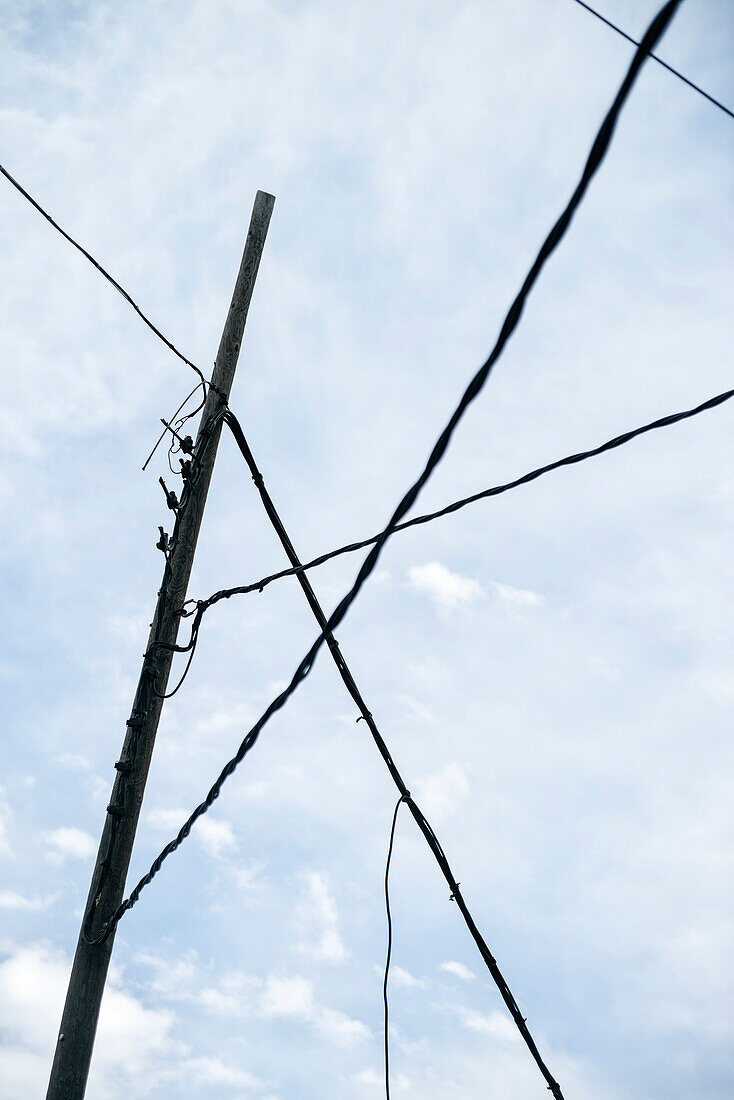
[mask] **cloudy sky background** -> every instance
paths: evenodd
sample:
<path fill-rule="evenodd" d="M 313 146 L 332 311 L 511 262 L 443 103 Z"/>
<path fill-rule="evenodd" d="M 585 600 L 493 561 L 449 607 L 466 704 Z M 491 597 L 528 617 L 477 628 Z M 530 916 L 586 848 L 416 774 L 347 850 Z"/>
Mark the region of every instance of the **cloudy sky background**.
<path fill-rule="evenodd" d="M 417 472 L 466 383 L 487 352 L 536 249 L 574 187 L 592 138 L 628 66 L 631 48 L 569 0 L 470 2 L 46 2 L 6 0 L 0 6 L 1 161 L 125 285 L 168 336 L 208 372 L 217 346 L 257 187 L 278 197 L 231 400 L 298 550 L 305 557 L 378 529 Z M 406 780 L 434 825 L 479 923 L 567 1100 L 714 1100 L 732 1096 L 732 642 L 734 499 L 729 406 L 395 539 L 339 634 L 345 652 Z M 0 1099 L 44 1094 L 80 916 L 163 563 L 154 541 L 167 513 L 157 480 L 166 458 L 139 472 L 159 428 L 193 383 L 189 372 L 142 325 L 120 297 L 2 180 L 0 184 L 1 325 L 2 690 L 6 742 L 0 794 Z M 119 927 L 88 1093 L 97 1100 L 149 1095 L 200 1100 L 364 1100 L 381 1095 L 381 976 L 386 938 L 382 877 L 395 790 L 326 655 L 305 686 L 268 728 L 217 804 Z M 732 121 L 651 62 L 637 84 L 598 179 L 532 298 L 517 334 L 420 501 L 424 511 L 731 388 Z M 400 819 L 393 865 L 392 1082 L 399 1100 L 544 1097 L 545 1085 L 510 1022 L 408 814 Z M 135 881 L 186 816 L 316 635 L 299 587 L 288 581 L 209 611 L 189 680 L 164 712 L 132 864 Z M 189 594 L 253 580 L 284 562 L 232 440 L 223 438 Z M 733 101 L 734 14 L 726 0 L 686 0 L 659 52 L 723 100 Z M 331 609 L 351 582 L 359 561 L 342 558 L 312 575 L 318 594 Z M 603 11 L 639 37 L 658 3 L 605 0 Z"/>

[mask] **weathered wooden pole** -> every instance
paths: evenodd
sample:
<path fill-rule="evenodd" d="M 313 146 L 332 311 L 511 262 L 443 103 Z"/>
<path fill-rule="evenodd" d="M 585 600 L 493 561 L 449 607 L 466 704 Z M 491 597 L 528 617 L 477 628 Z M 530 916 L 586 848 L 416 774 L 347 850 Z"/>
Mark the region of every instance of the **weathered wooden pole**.
<path fill-rule="evenodd" d="M 250 303 L 275 198 L 258 190 L 255 200 L 249 230 L 191 461 L 191 473 L 183 491 L 173 542 L 167 561 L 142 670 L 117 769 L 73 965 L 46 1100 L 83 1100 L 102 997 L 114 939 L 114 928 L 105 939 L 99 933 L 122 901 L 135 833 L 173 655 L 180 620 L 221 431 L 220 414 L 231 389 Z"/>

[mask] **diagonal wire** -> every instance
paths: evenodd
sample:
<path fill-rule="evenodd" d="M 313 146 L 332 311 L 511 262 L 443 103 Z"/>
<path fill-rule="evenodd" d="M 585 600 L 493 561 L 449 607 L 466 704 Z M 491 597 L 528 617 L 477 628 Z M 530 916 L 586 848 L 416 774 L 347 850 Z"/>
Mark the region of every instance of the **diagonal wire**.
<path fill-rule="evenodd" d="M 428 844 L 449 887 L 452 900 L 461 899 L 459 887 L 447 858 L 431 826 L 412 797 L 392 757 L 378 726 L 361 693 L 308 578 L 303 572 L 297 577 L 307 601 L 327 642 L 332 659 L 347 690 L 358 708 L 360 717 L 356 720 L 365 722 L 399 792 L 399 803 L 404 800 Z M 490 972 L 521 1035 L 554 1097 L 562 1100 L 561 1090 L 542 1058 L 518 1005 L 485 941 L 472 921 L 467 924 Z M 245 460 L 268 517 L 292 565 L 299 566 L 299 559 L 265 484 L 263 476 L 257 466 L 239 420 L 227 409 L 222 417 L 230 429 Z M 466 920 L 468 913 L 461 900 L 460 909 Z M 384 995 L 387 1014 L 387 969 Z M 389 900 L 386 881 L 386 895 L 389 920 Z M 389 1080 L 386 1076 L 388 1095 L 389 1100 Z M 386 1062 L 388 1057 L 388 1050 L 386 1045 Z"/>
<path fill-rule="evenodd" d="M 734 389 L 730 389 L 709 399 L 693 408 L 665 416 L 623 433 L 591 449 L 569 455 L 533 470 L 509 482 L 482 490 L 453 502 L 435 511 L 415 517 L 397 524 L 390 530 L 392 534 L 432 521 L 460 510 L 475 502 L 503 494 L 539 478 L 552 471 L 579 463 L 620 447 L 646 433 L 684 421 L 721 405 L 734 397 Z M 218 591 L 206 599 L 198 601 L 196 609 L 197 627 L 205 610 L 222 600 L 238 595 L 259 592 L 275 581 L 311 570 L 339 556 L 360 550 L 376 543 L 381 536 L 377 534 L 324 553 L 299 566 L 280 570 L 254 582 Z M 191 646 L 187 645 L 179 650 L 186 653 Z"/>
<path fill-rule="evenodd" d="M 181 361 L 192 369 L 199 376 L 202 386 L 210 384 L 198 366 L 181 353 L 176 347 L 157 327 L 140 308 L 130 295 L 98 261 L 80 244 L 63 229 L 53 218 L 7 170 L 0 163 L 0 172 L 11 184 L 50 224 L 66 240 L 86 258 L 109 283 L 117 290 L 139 316 L 145 324 Z"/>
<path fill-rule="evenodd" d="M 436 511 L 418 516 L 398 524 L 392 530 L 392 534 L 444 517 L 478 501 L 500 495 L 533 481 L 559 468 L 577 464 L 617 448 L 648 432 L 678 423 L 712 409 L 734 398 L 734 388 L 713 397 L 690 409 L 665 416 L 619 435 L 591 449 L 567 456 L 533 470 L 509 482 L 482 490 L 453 502 Z M 170 646 L 175 652 L 190 653 L 198 643 L 199 630 L 204 613 L 218 602 L 239 595 L 262 591 L 270 584 L 285 577 L 296 576 L 319 566 L 336 557 L 365 548 L 377 542 L 379 535 L 374 535 L 327 552 L 303 564 L 283 569 L 251 583 L 217 591 L 206 599 L 186 602 L 196 605 L 191 609 L 182 611 L 184 617 L 193 617 L 189 641 L 184 645 Z M 191 664 L 191 657 L 178 687 L 180 687 Z"/>
<path fill-rule="evenodd" d="M 489 374 L 518 322 L 526 299 L 547 259 L 561 241 L 580 203 L 610 144 L 616 122 L 646 57 L 662 36 L 682 0 L 668 0 L 650 24 L 632 61 L 622 84 L 596 136 L 580 181 L 565 209 L 547 237 L 506 317 L 496 343 L 489 357 L 473 378 L 436 444 L 422 473 L 405 495 L 364 562 L 351 589 L 337 607 L 327 623 L 332 632 L 343 619 L 367 578 L 374 568 L 385 541 L 418 497 L 420 491 L 447 448 L 454 430 L 466 411 L 483 387 Z M 143 889 L 152 881 L 164 862 L 185 840 L 198 818 L 204 814 L 218 797 L 224 784 L 254 745 L 269 719 L 282 708 L 308 675 L 325 640 L 323 630 L 300 663 L 286 688 L 277 695 L 245 736 L 233 758 L 225 765 L 202 803 L 193 811 L 176 836 L 158 855 L 148 871 L 107 922 L 107 936 L 125 912 L 135 905 Z M 482 939 L 460 894 L 456 894 L 455 899 L 476 942 Z"/>
<path fill-rule="evenodd" d="M 174 421 L 178 415 L 190 399 L 196 393 L 200 386 L 202 387 L 204 400 L 193 411 L 189 413 L 182 419 L 186 420 L 190 419 L 198 413 L 203 407 L 206 397 L 206 387 L 203 383 L 198 383 L 184 399 L 170 418 L 169 424 Z M 144 473 L 155 452 L 167 433 L 170 429 L 169 425 L 165 426 L 144 464 L 142 468 Z"/>
<path fill-rule="evenodd" d="M 683 74 L 654 53 L 650 53 L 651 58 L 730 117 L 734 119 L 734 112 L 729 108 Z M 640 43 L 622 29 L 583 0 L 573 0 L 579 5 L 627 41 L 637 47 Z"/>

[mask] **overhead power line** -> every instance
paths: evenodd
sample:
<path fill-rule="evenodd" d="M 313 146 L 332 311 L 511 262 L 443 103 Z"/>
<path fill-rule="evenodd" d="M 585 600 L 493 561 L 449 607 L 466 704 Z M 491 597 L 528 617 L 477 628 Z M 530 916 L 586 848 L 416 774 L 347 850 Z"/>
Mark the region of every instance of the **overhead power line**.
<path fill-rule="evenodd" d="M 580 180 L 564 210 L 545 240 L 503 322 L 499 336 L 488 358 L 475 374 L 435 445 L 421 474 L 405 494 L 360 569 L 354 583 L 328 620 L 327 627 L 332 633 L 344 618 L 376 564 L 384 544 L 419 496 L 420 492 L 445 453 L 455 429 L 471 403 L 476 399 L 519 321 L 524 304 L 546 261 L 561 241 L 608 149 L 616 123 L 648 53 L 654 49 L 677 11 L 682 0 L 668 0 L 652 21 L 635 54 L 618 92 L 595 138 Z M 108 936 L 123 915 L 135 905 L 143 889 L 152 881 L 164 862 L 186 839 L 198 818 L 206 812 L 218 797 L 224 784 L 254 745 L 263 729 L 273 715 L 282 708 L 309 674 L 326 637 L 326 632 L 322 631 L 299 664 L 286 688 L 275 697 L 243 739 L 234 757 L 225 765 L 206 796 L 182 826 L 177 835 L 158 855 L 147 872 L 106 923 Z M 481 938 L 465 905 L 462 912 L 473 936 Z M 462 907 L 462 897 L 457 893 L 456 902 Z"/>
<path fill-rule="evenodd" d="M 54 219 L 7 170 L 0 163 L 0 172 L 11 184 L 49 223 L 57 232 L 85 257 L 95 268 L 123 297 L 152 332 L 165 344 L 168 349 L 199 376 L 201 383 L 204 387 L 210 384 L 199 367 L 186 357 L 157 327 L 140 308 L 129 293 L 117 281 L 91 254 L 57 223 Z"/>
<path fill-rule="evenodd" d="M 307 576 L 301 572 L 297 579 L 328 645 L 329 651 L 343 683 L 359 711 L 358 721 L 364 721 L 400 795 L 400 802 L 404 801 L 423 835 L 449 887 L 451 899 L 456 901 L 489 971 L 521 1035 L 554 1097 L 562 1100 L 561 1090 L 541 1056 L 518 1005 L 487 944 L 471 918 L 448 860 L 432 827 L 411 795 L 390 752 L 383 736 L 357 684 Z M 263 476 L 256 463 L 239 421 L 230 411 L 226 410 L 223 415 L 245 460 L 268 517 L 292 565 L 300 565 L 297 553 L 265 485 Z M 389 1079 L 386 1075 L 386 1080 L 389 1100 Z M 389 918 L 389 898 L 386 892 L 386 897 Z"/>
<path fill-rule="evenodd" d="M 569 455 L 533 470 L 511 481 L 485 489 L 455 501 L 435 511 L 412 518 L 395 525 L 391 530 L 391 535 L 415 526 L 427 523 L 460 510 L 475 502 L 500 495 L 533 481 L 552 471 L 584 461 L 620 447 L 646 433 L 684 421 L 723 404 L 734 397 L 734 388 L 713 397 L 691 409 L 668 415 L 621 434 L 591 449 Z M 207 609 L 220 601 L 238 595 L 259 592 L 275 581 L 309 571 L 339 556 L 351 553 L 375 544 L 381 536 L 377 534 L 324 553 L 299 566 L 280 570 L 251 583 L 217 591 L 205 600 L 191 601 L 195 606 L 193 627 L 197 633 L 202 616 Z M 188 652 L 192 646 L 191 638 L 188 644 L 179 648 L 179 652 Z"/>
<path fill-rule="evenodd" d="M 649 56 L 660 65 L 714 105 L 730 117 L 734 119 L 734 112 L 724 104 L 654 53 Z M 575 0 L 575 2 L 627 41 L 637 47 L 640 43 L 622 29 L 583 0 Z"/>

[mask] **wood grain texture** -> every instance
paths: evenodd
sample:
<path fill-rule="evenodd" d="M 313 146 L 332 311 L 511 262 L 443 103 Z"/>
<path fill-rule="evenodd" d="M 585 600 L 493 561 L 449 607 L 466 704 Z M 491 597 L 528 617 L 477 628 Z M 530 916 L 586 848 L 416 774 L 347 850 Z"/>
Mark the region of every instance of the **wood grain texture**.
<path fill-rule="evenodd" d="M 154 641 L 175 645 L 180 621 L 179 610 L 185 601 L 196 546 L 221 432 L 221 420 L 212 431 L 204 430 L 231 391 L 248 312 L 274 204 L 274 197 L 258 190 L 234 291 L 220 342 L 210 388 L 202 414 L 195 449 L 199 471 L 187 505 L 182 514 L 176 543 L 172 551 L 165 599 L 159 594 L 148 644 L 148 661 L 153 663 L 154 682 L 161 695 L 165 693 L 173 657 L 172 650 L 150 645 Z M 83 920 L 90 912 L 100 913 L 100 922 L 111 915 L 121 902 L 163 701 L 155 694 L 147 703 L 145 716 L 135 738 L 135 752 L 131 753 L 134 730 L 128 722 L 120 760 L 132 759 L 132 770 L 127 776 L 117 772 L 109 805 L 125 807 L 114 826 L 111 814 L 107 813 Z M 103 991 L 114 941 L 114 930 L 104 942 L 90 945 L 80 932 L 61 1022 L 46 1100 L 80 1100 L 84 1097 Z M 142 670 L 132 711 L 140 710 L 150 672 Z"/>

